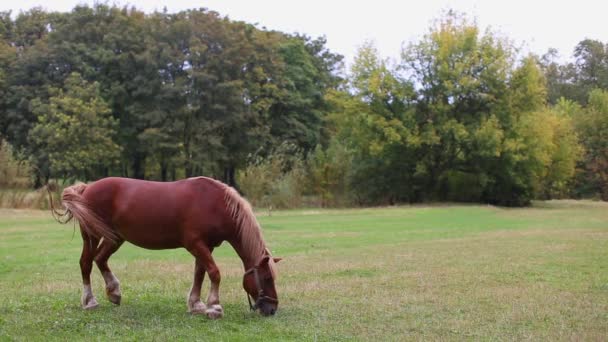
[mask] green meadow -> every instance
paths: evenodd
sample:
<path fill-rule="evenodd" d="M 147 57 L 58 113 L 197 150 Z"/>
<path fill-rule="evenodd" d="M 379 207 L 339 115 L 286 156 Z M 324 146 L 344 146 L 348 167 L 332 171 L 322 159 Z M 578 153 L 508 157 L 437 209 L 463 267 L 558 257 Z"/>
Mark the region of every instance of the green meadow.
<path fill-rule="evenodd" d="M 315 341 L 362 340 L 382 341 L 419 340 L 606 340 L 608 336 L 608 203 L 584 201 L 535 202 L 532 208 L 509 209 L 477 205 L 408 206 L 362 209 L 273 211 L 271 216 L 262 210 L 258 214 L 266 241 L 274 255 L 285 258 L 278 265 L 279 311 L 275 317 L 265 318 L 249 311 L 245 294 L 241 286 L 243 269 L 239 259 L 228 244 L 223 245 L 214 253 L 222 274 L 220 294 L 226 317 L 216 321 L 187 313 L 185 300 L 192 281 L 194 259 L 184 250 L 148 251 L 126 244 L 110 259 L 110 266 L 121 281 L 123 298 L 120 307 L 106 301 L 102 279 L 97 268 L 93 272 L 93 289 L 101 306 L 91 312 L 80 309 L 81 280 L 79 262 L 82 243 L 79 232 L 72 223 L 59 226 L 46 211 L 0 209 L 0 340 L 108 340 L 157 341 L 207 340 L 211 341 L 292 340 Z M 205 296 L 209 284 L 204 282 Z"/>

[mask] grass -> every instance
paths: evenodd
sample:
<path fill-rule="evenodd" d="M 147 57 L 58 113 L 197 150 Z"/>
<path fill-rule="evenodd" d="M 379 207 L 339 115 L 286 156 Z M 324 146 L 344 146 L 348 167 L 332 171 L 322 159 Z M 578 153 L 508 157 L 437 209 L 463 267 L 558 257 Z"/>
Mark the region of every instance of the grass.
<path fill-rule="evenodd" d="M 273 212 L 272 216 L 260 215 L 265 237 L 274 254 L 286 258 L 279 265 L 278 289 L 281 303 L 277 317 L 264 318 L 248 311 L 245 294 L 240 285 L 243 270 L 240 261 L 227 244 L 214 252 L 222 273 L 221 298 L 226 315 L 222 320 L 213 321 L 186 313 L 185 298 L 192 281 L 193 259 L 183 250 L 149 251 L 125 244 L 109 262 L 122 283 L 123 297 L 122 306 L 114 306 L 105 300 L 101 277 L 95 268 L 93 278 L 94 290 L 101 304 L 97 310 L 84 312 L 79 305 L 81 283 L 78 263 L 81 247 L 79 232 L 53 222 L 48 212 L 0 209 L 0 340 L 211 340 L 216 341 L 265 340 L 379 340 L 606 340 L 608 336 L 608 204 L 582 201 L 537 202 L 533 208 L 504 209 L 487 206 L 424 206 L 337 210 L 298 210 Z"/>

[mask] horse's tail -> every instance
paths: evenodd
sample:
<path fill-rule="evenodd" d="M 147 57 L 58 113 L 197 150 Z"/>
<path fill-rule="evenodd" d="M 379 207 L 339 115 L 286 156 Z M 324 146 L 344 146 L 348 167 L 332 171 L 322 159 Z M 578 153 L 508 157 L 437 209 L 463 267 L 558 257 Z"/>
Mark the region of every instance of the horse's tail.
<path fill-rule="evenodd" d="M 96 214 L 91 205 L 82 195 L 88 185 L 83 183 L 79 183 L 64 189 L 62 193 L 62 203 L 65 209 L 63 212 L 54 208 L 50 189 L 48 189 L 52 215 L 59 223 L 64 224 L 69 222 L 72 218 L 76 218 L 79 222 L 82 230 L 89 235 L 100 239 L 103 238 L 115 242 L 118 240 L 118 236 L 106 222 Z"/>

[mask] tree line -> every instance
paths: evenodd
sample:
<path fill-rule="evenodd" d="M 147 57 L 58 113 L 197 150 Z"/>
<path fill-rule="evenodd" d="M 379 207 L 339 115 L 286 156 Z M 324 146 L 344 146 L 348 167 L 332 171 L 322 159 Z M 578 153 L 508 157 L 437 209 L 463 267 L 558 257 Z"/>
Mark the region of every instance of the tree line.
<path fill-rule="evenodd" d="M 145 14 L 133 8 L 119 8 L 100 4 L 93 7 L 79 6 L 68 13 L 50 13 L 37 9 L 19 14 L 14 21 L 7 12 L 2 15 L 0 24 L 2 73 L 0 83 L 2 95 L 0 128 L 3 136 L 18 150 L 24 150 L 37 170 L 38 184 L 43 183 L 50 177 L 76 177 L 87 180 L 115 174 L 135 178 L 155 177 L 166 180 L 202 174 L 220 175 L 232 183 L 235 168 L 243 166 L 247 155 L 259 150 L 268 150 L 278 141 L 290 141 L 307 150 L 318 144 L 325 89 L 335 86 L 339 80 L 333 72 L 342 58 L 326 50 L 324 40 L 259 29 L 252 25 L 230 20 L 206 9 L 190 10 L 175 14 L 161 13 Z"/>
<path fill-rule="evenodd" d="M 575 47 L 574 62 L 560 64 L 553 50 L 542 56 L 520 56 L 512 43 L 488 30 L 483 32 L 463 15 L 450 12 L 441 17 L 419 41 L 405 46 L 398 62 L 382 58 L 371 43 L 363 43 L 349 71 L 343 69 L 342 56 L 327 50 L 325 39 L 272 31 L 224 17 L 206 9 L 146 14 L 136 9 L 97 4 L 93 7 L 78 6 L 68 13 L 46 12 L 36 8 L 12 18 L 9 12 L 0 14 L 0 137 L 10 144 L 14 155 L 29 162 L 36 187 L 52 178 L 90 180 L 111 175 L 162 180 L 208 174 L 238 187 L 257 205 L 270 201 L 276 206 L 302 205 L 305 197 L 321 198 L 321 205 L 360 205 L 429 201 L 467 201 L 526 206 L 532 199 L 596 195 L 608 200 L 608 74 L 608 47 L 599 41 L 583 40 Z"/>

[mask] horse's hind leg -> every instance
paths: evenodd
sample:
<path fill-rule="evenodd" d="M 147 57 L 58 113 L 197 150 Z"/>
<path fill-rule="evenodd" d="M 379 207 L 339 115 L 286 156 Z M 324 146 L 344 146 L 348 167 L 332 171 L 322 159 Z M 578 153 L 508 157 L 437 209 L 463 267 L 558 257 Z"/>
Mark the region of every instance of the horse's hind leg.
<path fill-rule="evenodd" d="M 106 284 L 106 294 L 109 301 L 117 305 L 120 305 L 121 299 L 120 282 L 111 271 L 107 262 L 110 256 L 118 250 L 124 241 L 119 241 L 115 243 L 103 239 L 98 249 L 94 259 L 103 277 Z"/>
<path fill-rule="evenodd" d="M 81 227 L 81 234 L 83 238 L 83 248 L 80 260 L 80 264 L 83 283 L 83 293 L 81 299 L 81 304 L 84 309 L 92 309 L 98 307 L 98 303 L 92 292 L 90 277 L 94 255 L 99 241 L 97 238 L 92 237 L 85 233 Z"/>

